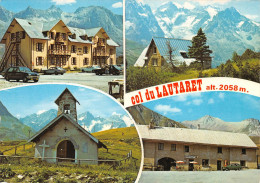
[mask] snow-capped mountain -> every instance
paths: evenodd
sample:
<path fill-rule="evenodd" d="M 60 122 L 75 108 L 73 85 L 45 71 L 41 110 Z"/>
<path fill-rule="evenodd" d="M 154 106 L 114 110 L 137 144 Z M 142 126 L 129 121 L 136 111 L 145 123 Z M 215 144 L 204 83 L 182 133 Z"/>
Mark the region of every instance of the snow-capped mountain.
<path fill-rule="evenodd" d="M 128 116 L 114 113 L 110 116 L 106 118 L 101 117 L 99 116 L 95 116 L 89 112 L 88 111 L 78 115 L 78 123 L 84 128 L 88 131 L 92 133 L 92 132 L 96 132 L 110 129 L 117 128 L 128 127 L 133 125 L 133 122 Z M 20 118 L 20 121 L 27 125 L 31 127 L 37 131 L 44 127 L 46 125 L 56 117 L 57 117 L 57 110 L 53 109 L 50 109 L 50 110 L 38 113 L 39 114 L 36 113 L 29 115 L 23 118 Z"/>
<path fill-rule="evenodd" d="M 36 21 L 41 21 L 46 22 L 59 19 L 63 20 L 68 26 L 87 29 L 88 28 L 103 27 L 111 38 L 121 46 L 123 42 L 123 16 L 115 14 L 109 10 L 103 7 L 98 6 L 80 7 L 73 13 L 64 12 L 59 8 L 53 5 L 49 8 L 45 10 L 35 9 L 29 6 L 25 10 L 15 13 L 11 12 L 0 6 L 0 37 L 2 37 L 13 18 L 17 18 L 28 19 Z M 122 54 L 122 46 L 116 49 L 118 50 L 118 55 Z"/>
<path fill-rule="evenodd" d="M 126 39 L 128 39 L 139 42 L 139 43 L 148 44 L 148 43 L 154 35 L 159 36 L 164 36 L 164 33 L 160 27 L 150 7 L 150 6 L 140 3 L 142 2 L 137 2 L 134 0 L 127 0 L 126 3 L 125 15 L 126 17 L 125 25 L 126 35 Z"/>
<path fill-rule="evenodd" d="M 201 130 L 202 129 L 213 130 L 220 131 L 226 131 L 231 132 L 244 133 L 250 135 L 260 135 L 260 121 L 252 118 L 244 120 L 240 122 L 226 122 L 218 118 L 207 115 L 197 120 L 188 121 L 184 121 L 180 123 L 186 126 L 186 127 L 194 129 L 198 128 L 198 124 Z"/>
<path fill-rule="evenodd" d="M 20 118 L 20 121 L 27 125 L 31 127 L 36 131 L 38 131 L 43 127 L 57 116 L 57 110 L 53 109 L 51 109 L 51 110 L 39 112 L 40 113 L 34 113 L 23 118 Z"/>
<path fill-rule="evenodd" d="M 195 36 L 200 27 L 204 30 L 208 39 L 208 44 L 213 51 L 213 66 L 216 66 L 232 57 L 232 54 L 235 50 L 238 54 L 242 54 L 247 48 L 257 51 L 260 51 L 260 24 L 249 19 L 240 13 L 234 8 L 221 9 L 216 7 L 210 6 L 184 7 L 176 3 L 170 2 L 164 3 L 152 12 L 150 7 L 146 4 L 144 5 L 133 0 L 126 3 L 126 38 L 141 43 L 146 41 L 147 42 L 151 40 L 152 36 L 161 36 L 191 40 L 193 36 Z M 140 15 L 150 15 L 145 18 Z M 157 31 L 152 31 L 152 29 L 156 29 Z M 131 26 L 127 26 L 128 22 Z"/>

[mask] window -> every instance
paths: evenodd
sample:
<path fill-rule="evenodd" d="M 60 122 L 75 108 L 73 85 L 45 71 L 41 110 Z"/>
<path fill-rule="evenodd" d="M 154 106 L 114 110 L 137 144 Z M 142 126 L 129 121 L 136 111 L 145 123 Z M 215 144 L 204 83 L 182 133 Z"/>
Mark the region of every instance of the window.
<path fill-rule="evenodd" d="M 54 33 L 55 32 L 50 32 L 50 38 L 53 39 L 55 38 Z"/>
<path fill-rule="evenodd" d="M 74 45 L 71 46 L 71 51 L 72 53 L 76 53 L 76 46 Z"/>
<path fill-rule="evenodd" d="M 83 63 L 83 65 L 89 65 L 89 58 L 84 58 Z"/>
<path fill-rule="evenodd" d="M 67 60 L 66 57 L 63 57 L 62 60 L 62 65 L 66 65 Z"/>
<path fill-rule="evenodd" d="M 188 58 L 188 56 L 186 52 L 180 52 L 180 54 L 181 54 L 183 58 Z"/>
<path fill-rule="evenodd" d="M 69 104 L 65 104 L 64 107 L 64 113 L 66 114 L 70 114 L 70 105 Z"/>
<path fill-rule="evenodd" d="M 242 160 L 240 162 L 241 167 L 242 166 L 246 166 L 246 161 Z"/>
<path fill-rule="evenodd" d="M 83 48 L 83 53 L 86 54 L 88 53 L 88 47 L 86 46 L 84 47 Z"/>
<path fill-rule="evenodd" d="M 43 65 L 43 57 L 37 57 L 36 60 L 36 64 L 37 66 L 42 65 Z"/>
<path fill-rule="evenodd" d="M 163 150 L 164 148 L 164 144 L 163 143 L 159 143 L 158 146 L 158 150 Z"/>
<path fill-rule="evenodd" d="M 43 43 L 36 43 L 36 51 L 42 52 L 43 50 Z"/>
<path fill-rule="evenodd" d="M 171 151 L 176 151 L 176 144 L 171 144 Z"/>
<path fill-rule="evenodd" d="M 21 38 L 24 39 L 25 39 L 25 34 L 26 36 L 25 31 L 21 31 Z"/>
<path fill-rule="evenodd" d="M 156 47 L 153 47 L 153 53 L 156 54 L 157 52 L 157 51 Z"/>
<path fill-rule="evenodd" d="M 152 59 L 152 65 L 154 66 L 158 66 L 158 62 L 157 59 Z"/>
<path fill-rule="evenodd" d="M 189 146 L 184 146 L 184 150 L 185 152 L 189 152 Z"/>
<path fill-rule="evenodd" d="M 209 166 L 209 159 L 202 159 L 202 166 Z"/>
<path fill-rule="evenodd" d="M 110 49 L 110 55 L 114 54 L 113 53 L 113 49 Z"/>
<path fill-rule="evenodd" d="M 76 57 L 72 57 L 71 64 L 72 65 L 76 65 Z"/>
<path fill-rule="evenodd" d="M 66 40 L 66 33 L 62 33 L 62 36 L 63 40 Z"/>
<path fill-rule="evenodd" d="M 222 153 L 222 147 L 218 147 L 218 153 Z"/>
<path fill-rule="evenodd" d="M 14 39 L 15 37 L 15 33 L 11 33 L 11 39 Z"/>
<path fill-rule="evenodd" d="M 56 65 L 56 60 L 57 59 L 53 58 L 51 60 L 51 65 Z"/>
<path fill-rule="evenodd" d="M 242 150 L 242 154 L 246 154 L 246 149 L 244 147 Z"/>

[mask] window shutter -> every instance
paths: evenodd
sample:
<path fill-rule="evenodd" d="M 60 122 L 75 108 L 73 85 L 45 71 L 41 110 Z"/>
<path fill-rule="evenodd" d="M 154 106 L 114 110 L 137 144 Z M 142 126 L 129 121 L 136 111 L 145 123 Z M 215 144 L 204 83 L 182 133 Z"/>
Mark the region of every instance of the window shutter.
<path fill-rule="evenodd" d="M 38 46 L 39 43 L 36 43 L 36 51 L 39 51 Z"/>
<path fill-rule="evenodd" d="M 43 51 L 43 43 L 41 43 L 41 51 Z"/>

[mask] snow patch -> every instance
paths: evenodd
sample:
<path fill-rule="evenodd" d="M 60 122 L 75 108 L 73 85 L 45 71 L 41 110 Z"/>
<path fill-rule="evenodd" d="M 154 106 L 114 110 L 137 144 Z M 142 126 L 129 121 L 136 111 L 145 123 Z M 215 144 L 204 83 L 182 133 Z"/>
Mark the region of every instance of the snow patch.
<path fill-rule="evenodd" d="M 106 124 L 104 125 L 103 126 L 103 127 L 100 131 L 108 130 L 111 129 L 112 125 L 111 127 L 111 124 Z"/>
<path fill-rule="evenodd" d="M 211 7 L 208 7 L 206 10 L 209 14 L 211 18 L 210 17 L 210 22 L 212 20 L 214 16 L 218 13 L 217 10 Z"/>
<path fill-rule="evenodd" d="M 171 21 L 168 17 L 161 18 L 162 22 L 163 20 L 168 26 L 171 22 Z"/>
<path fill-rule="evenodd" d="M 244 21 L 242 21 L 238 23 L 237 28 L 240 28 L 244 23 Z"/>
<path fill-rule="evenodd" d="M 37 112 L 37 115 L 39 115 L 47 111 L 45 110 L 41 110 Z"/>
<path fill-rule="evenodd" d="M 100 124 L 102 122 L 99 120 L 97 121 L 93 120 L 90 122 L 92 122 L 88 129 L 89 131 L 93 131 L 92 130 L 96 124 Z"/>
<path fill-rule="evenodd" d="M 167 9 L 168 8 L 164 8 L 159 11 L 164 12 L 167 10 Z"/>
<path fill-rule="evenodd" d="M 84 116 L 78 119 L 78 120 L 82 121 L 85 117 Z"/>
<path fill-rule="evenodd" d="M 176 13 L 175 17 L 172 18 L 171 22 L 174 23 L 178 17 L 178 16 L 182 15 L 186 15 L 185 14 L 184 12 L 178 12 L 180 13 Z"/>
<path fill-rule="evenodd" d="M 139 13 L 139 12 L 137 13 L 141 16 L 148 17 L 148 15 L 144 13 Z"/>
<path fill-rule="evenodd" d="M 174 2 L 173 4 L 179 9 L 184 7 L 178 3 Z"/>
<path fill-rule="evenodd" d="M 127 30 L 131 27 L 133 27 L 134 29 L 135 24 L 129 21 L 125 21 L 125 29 Z"/>
<path fill-rule="evenodd" d="M 260 26 L 260 23 L 258 23 L 254 21 L 252 21 L 255 25 Z"/>
<path fill-rule="evenodd" d="M 192 4 L 188 2 L 185 2 L 183 6 L 186 10 L 187 9 L 191 10 L 195 8 L 196 7 Z"/>
<path fill-rule="evenodd" d="M 133 120 L 129 117 L 127 116 L 123 116 L 122 120 L 124 121 L 127 127 L 129 127 L 133 124 L 134 124 Z"/>

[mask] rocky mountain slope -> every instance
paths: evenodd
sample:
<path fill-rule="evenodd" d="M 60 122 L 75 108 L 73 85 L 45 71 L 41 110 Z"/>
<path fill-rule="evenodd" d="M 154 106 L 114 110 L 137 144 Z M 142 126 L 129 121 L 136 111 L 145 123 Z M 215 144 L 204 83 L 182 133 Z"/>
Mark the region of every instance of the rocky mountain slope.
<path fill-rule="evenodd" d="M 186 128 L 185 126 L 180 123 L 170 119 L 155 112 L 142 105 L 136 105 L 128 108 L 127 109 L 130 113 L 137 124 L 142 125 L 149 125 L 150 122 L 155 122 L 155 125 L 158 126 L 175 127 L 175 126 L 181 128 Z"/>
<path fill-rule="evenodd" d="M 260 134 L 260 121 L 256 119 L 250 118 L 251 119 L 246 119 L 240 122 L 226 122 L 218 118 L 207 115 L 197 120 L 187 121 L 180 122 L 182 124 L 189 128 L 196 129 L 198 126 L 199 125 L 201 130 L 202 129 L 212 130 L 221 131 L 226 131 L 231 132 L 244 133 L 253 136 L 259 136 Z"/>
<path fill-rule="evenodd" d="M 19 120 L 12 115 L 2 103 L 0 100 L 0 140 L 11 140 L 26 139 L 26 141 L 29 137 L 29 132 L 31 136 L 32 134 L 36 132 L 28 126 L 19 121 Z"/>

